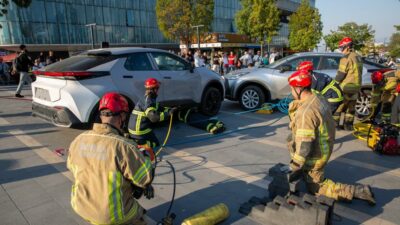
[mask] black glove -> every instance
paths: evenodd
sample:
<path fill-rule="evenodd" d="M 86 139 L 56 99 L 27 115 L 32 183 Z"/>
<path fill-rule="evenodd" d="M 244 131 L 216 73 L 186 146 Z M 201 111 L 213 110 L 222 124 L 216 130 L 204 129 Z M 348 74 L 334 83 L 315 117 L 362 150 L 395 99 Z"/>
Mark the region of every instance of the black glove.
<path fill-rule="evenodd" d="M 177 110 L 178 112 L 178 108 L 176 107 L 174 107 L 170 109 L 169 112 L 169 116 L 173 115 Z"/>
<path fill-rule="evenodd" d="M 151 199 L 154 198 L 154 189 L 151 184 L 149 186 L 148 184 L 144 190 L 144 194 L 147 199 Z"/>
<path fill-rule="evenodd" d="M 291 182 L 295 181 L 301 178 L 302 172 L 302 170 L 300 169 L 295 170 L 291 171 L 288 175 L 288 181 Z"/>

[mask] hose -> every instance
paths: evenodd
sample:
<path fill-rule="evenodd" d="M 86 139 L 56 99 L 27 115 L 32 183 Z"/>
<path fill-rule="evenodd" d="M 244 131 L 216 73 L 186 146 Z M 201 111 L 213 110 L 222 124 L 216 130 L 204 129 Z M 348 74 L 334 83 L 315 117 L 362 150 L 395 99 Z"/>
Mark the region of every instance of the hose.
<path fill-rule="evenodd" d="M 157 157 L 160 153 L 163 149 L 164 150 L 167 143 L 169 139 L 170 133 L 172 128 L 173 120 L 173 113 L 170 117 L 169 127 L 167 133 L 167 134 L 162 145 L 155 155 Z"/>

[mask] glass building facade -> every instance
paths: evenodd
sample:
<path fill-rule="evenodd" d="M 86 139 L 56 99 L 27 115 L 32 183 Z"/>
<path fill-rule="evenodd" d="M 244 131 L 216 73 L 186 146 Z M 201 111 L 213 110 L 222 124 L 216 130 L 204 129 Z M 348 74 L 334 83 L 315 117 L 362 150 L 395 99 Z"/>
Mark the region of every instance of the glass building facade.
<path fill-rule="evenodd" d="M 90 29 L 86 24 L 97 23 L 94 29 L 95 43 L 100 43 L 105 40 L 113 45 L 178 45 L 163 37 L 158 28 L 156 19 L 155 8 L 156 0 L 32 0 L 31 5 L 27 8 L 18 8 L 11 0 L 8 10 L 8 14 L 0 18 L 0 23 L 3 27 L 0 31 L 0 47 L 10 45 L 17 45 L 22 43 L 32 45 L 89 45 L 91 41 Z M 215 0 L 214 19 L 212 26 L 213 32 L 224 33 L 235 33 L 234 17 L 236 12 L 240 7 L 240 0 Z M 273 44 L 285 45 L 287 43 L 288 29 L 287 23 L 283 23 L 278 36 L 273 39 Z M 290 4 L 299 4 L 300 0 L 279 0 L 278 5 L 284 6 Z M 315 7 L 315 0 L 310 0 L 311 4 Z M 287 15 L 287 8 L 284 10 Z"/>

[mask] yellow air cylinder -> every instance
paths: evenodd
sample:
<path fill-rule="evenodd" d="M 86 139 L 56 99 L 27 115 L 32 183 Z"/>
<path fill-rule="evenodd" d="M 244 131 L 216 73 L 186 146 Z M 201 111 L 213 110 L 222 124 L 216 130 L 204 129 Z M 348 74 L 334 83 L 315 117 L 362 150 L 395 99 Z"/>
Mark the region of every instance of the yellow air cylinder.
<path fill-rule="evenodd" d="M 208 209 L 195 215 L 185 219 L 182 224 L 183 225 L 214 225 L 224 220 L 229 217 L 229 210 L 227 206 L 223 203 L 220 203 Z"/>

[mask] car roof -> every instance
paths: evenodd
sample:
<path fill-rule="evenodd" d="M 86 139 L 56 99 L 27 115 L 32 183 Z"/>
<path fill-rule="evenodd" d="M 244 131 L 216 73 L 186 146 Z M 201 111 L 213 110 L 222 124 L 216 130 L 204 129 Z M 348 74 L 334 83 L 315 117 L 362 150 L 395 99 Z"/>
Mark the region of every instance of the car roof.
<path fill-rule="evenodd" d="M 338 56 L 340 57 L 344 55 L 342 53 L 334 52 L 299 52 L 301 53 L 296 53 L 293 55 L 300 56 Z"/>
<path fill-rule="evenodd" d="M 89 50 L 86 52 L 94 54 L 98 52 L 111 52 L 112 55 L 120 55 L 129 54 L 137 52 L 168 52 L 168 51 L 157 49 L 150 48 L 134 47 L 119 47 L 115 48 L 105 48 Z"/>

